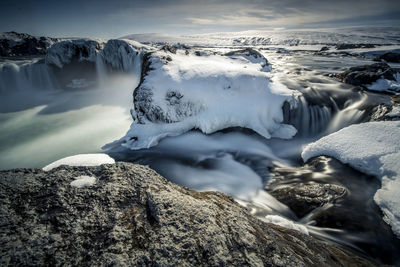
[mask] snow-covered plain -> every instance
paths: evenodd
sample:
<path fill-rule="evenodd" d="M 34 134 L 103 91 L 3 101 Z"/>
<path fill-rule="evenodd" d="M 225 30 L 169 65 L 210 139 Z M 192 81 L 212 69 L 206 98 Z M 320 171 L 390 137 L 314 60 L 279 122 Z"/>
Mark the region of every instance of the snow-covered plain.
<path fill-rule="evenodd" d="M 370 122 L 350 126 L 324 137 L 317 141 L 306 146 L 302 153 L 302 157 L 305 162 L 314 157 L 322 155 L 334 157 L 360 171 L 375 176 L 380 177 L 382 181 L 382 188 L 377 191 L 374 197 L 375 202 L 379 205 L 384 214 L 384 218 L 387 223 L 391 225 L 393 232 L 400 237 L 400 139 L 400 122 L 396 121 L 383 121 L 379 122 Z"/>

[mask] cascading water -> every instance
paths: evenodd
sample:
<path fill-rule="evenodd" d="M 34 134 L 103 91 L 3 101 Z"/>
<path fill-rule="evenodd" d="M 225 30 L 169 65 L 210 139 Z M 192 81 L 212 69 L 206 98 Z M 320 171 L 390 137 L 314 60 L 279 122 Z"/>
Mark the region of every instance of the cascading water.
<path fill-rule="evenodd" d="M 299 133 L 291 140 L 270 139 L 266 140 L 257 134 L 243 129 L 230 129 L 207 136 L 197 131 L 190 131 L 183 135 L 164 139 L 155 147 L 135 151 L 120 147 L 108 152 L 115 159 L 148 165 L 172 182 L 198 190 L 217 190 L 231 195 L 241 204 L 247 207 L 259 218 L 267 222 L 276 215 L 295 223 L 299 229 L 304 229 L 314 236 L 363 251 L 370 238 L 366 232 L 358 233 L 353 229 L 326 224 L 318 224 L 316 218 L 331 208 L 324 206 L 303 217 L 299 216 L 292 210 L 272 195 L 269 184 L 279 173 L 278 169 L 290 169 L 293 173 L 299 170 L 301 146 L 312 141 L 325 134 L 336 131 L 348 125 L 363 121 L 367 118 L 366 105 L 371 99 L 362 93 L 337 90 L 328 97 L 295 88 L 303 93 L 297 99 L 297 105 L 284 104 L 283 108 L 284 123 L 293 124 Z M 50 66 L 43 61 L 35 61 L 21 63 L 3 62 L 0 71 L 0 95 L 11 94 L 18 91 L 45 91 L 59 94 L 49 99 L 38 108 L 25 111 L 18 115 L 0 115 L 0 140 L 10 140 L 9 136 L 22 140 L 20 143 L 0 143 L 0 149 L 4 152 L 0 157 L 0 168 L 23 167 L 41 167 L 56 159 L 74 154 L 96 152 L 102 145 L 118 138 L 125 133 L 131 121 L 128 110 L 131 106 L 131 96 L 140 79 L 143 52 L 134 50 L 119 40 L 115 40 L 95 55 L 95 60 L 91 64 L 95 71 L 96 86 L 87 90 L 62 90 L 52 69 L 59 67 Z M 289 184 L 288 180 L 279 185 L 297 187 L 301 181 L 316 183 L 320 180 L 300 172 Z M 305 83 L 295 76 L 290 79 L 293 84 Z M 319 171 L 320 176 L 328 177 L 332 170 Z M 76 133 L 83 132 L 89 135 L 80 140 Z M 48 148 L 46 155 L 40 154 L 43 147 Z M 390 238 L 378 240 L 376 247 Z M 356 190 L 353 186 L 349 194 L 356 194 Z M 340 175 L 346 175 L 350 172 L 345 170 Z M 20 135 L 20 128 L 27 130 Z M 335 165 L 336 170 L 341 170 L 341 166 Z M 34 160 L 41 157 L 41 161 Z"/>

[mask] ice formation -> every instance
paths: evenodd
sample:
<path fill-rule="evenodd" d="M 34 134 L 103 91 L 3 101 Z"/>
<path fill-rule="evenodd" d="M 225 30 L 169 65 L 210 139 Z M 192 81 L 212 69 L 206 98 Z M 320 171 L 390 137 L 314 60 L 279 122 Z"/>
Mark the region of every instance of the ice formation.
<path fill-rule="evenodd" d="M 379 79 L 375 82 L 369 85 L 366 85 L 366 86 L 369 90 L 378 91 L 379 91 L 400 92 L 400 73 L 396 73 L 395 75 L 395 79 L 397 80 L 390 80 L 382 78 Z"/>
<path fill-rule="evenodd" d="M 374 199 L 383 212 L 385 221 L 390 224 L 394 233 L 400 237 L 400 198 L 398 197 L 400 193 L 400 121 L 382 121 L 380 122 L 371 122 L 349 126 L 339 131 L 324 137 L 317 141 L 306 146 L 302 153 L 303 160 L 306 161 L 313 157 L 322 155 L 334 157 L 343 162 L 348 164 L 354 168 L 368 174 L 374 175 L 382 179 L 382 187 L 375 194 Z"/>
<path fill-rule="evenodd" d="M 44 171 L 49 171 L 62 165 L 75 166 L 97 166 L 103 164 L 114 164 L 115 160 L 106 154 L 98 153 L 96 154 L 80 154 L 60 159 L 44 167 L 43 168 Z"/>
<path fill-rule="evenodd" d="M 132 115 L 138 120 L 132 124 L 126 136 L 104 147 L 106 149 L 121 144 L 132 149 L 148 148 L 157 144 L 159 140 L 167 136 L 176 136 L 193 129 L 198 129 L 207 134 L 231 127 L 241 127 L 251 129 L 266 138 L 277 137 L 285 139 L 291 138 L 297 131 L 293 126 L 282 123 L 283 119 L 282 107 L 285 102 L 294 103 L 294 91 L 289 90 L 285 85 L 270 82 L 267 67 L 264 60 L 258 60 L 243 53 L 224 55 L 207 55 L 199 56 L 179 50 L 175 53 L 160 50 L 151 54 L 148 60 L 149 66 L 142 82 L 135 92 L 135 110 Z"/>

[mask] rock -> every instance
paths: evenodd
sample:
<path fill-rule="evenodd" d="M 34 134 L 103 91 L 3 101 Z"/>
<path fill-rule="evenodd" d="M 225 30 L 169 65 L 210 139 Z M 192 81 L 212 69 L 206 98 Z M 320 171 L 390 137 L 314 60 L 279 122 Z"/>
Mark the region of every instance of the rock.
<path fill-rule="evenodd" d="M 28 34 L 23 33 L 11 32 L 6 32 L 4 33 L 0 33 L 0 56 L 8 57 L 19 56 L 44 55 L 49 47 L 53 44 L 59 41 L 59 39 L 46 37 L 35 37 Z"/>
<path fill-rule="evenodd" d="M 310 223 L 323 229 L 337 229 L 338 231 L 327 232 L 340 240 L 354 244 L 360 249 L 372 257 L 378 259 L 385 264 L 400 264 L 400 258 L 398 254 L 400 247 L 400 241 L 392 232 L 389 225 L 384 222 L 381 211 L 373 200 L 376 190 L 380 188 L 380 182 L 377 178 L 363 174 L 342 163 L 335 159 L 322 156 L 313 159 L 300 168 L 286 167 L 276 167 L 271 170 L 271 180 L 265 189 L 277 199 L 288 206 L 304 223 Z"/>
<path fill-rule="evenodd" d="M 329 47 L 325 46 L 324 46 L 318 51 L 321 52 L 328 51 L 329 49 Z"/>
<path fill-rule="evenodd" d="M 337 50 L 354 49 L 357 48 L 373 48 L 376 46 L 372 44 L 349 44 L 343 43 L 341 44 L 337 44 L 336 47 Z"/>
<path fill-rule="evenodd" d="M 25 265 L 36 266 L 50 265 L 109 266 L 195 266 L 312 266 L 373 266 L 372 262 L 336 247 L 295 231 L 262 222 L 251 215 L 229 197 L 220 193 L 207 192 L 199 193 L 170 183 L 147 167 L 125 163 L 93 167 L 72 167 L 62 166 L 47 172 L 36 169 L 18 169 L 0 172 L 0 226 L 1 246 L 0 250 L 1 266 Z M 77 188 L 70 185 L 73 180 L 84 175 L 97 178 L 95 183 L 87 187 Z"/>
<path fill-rule="evenodd" d="M 377 81 L 378 79 L 383 78 L 389 80 L 396 80 L 395 75 L 397 71 L 389 66 L 388 64 L 384 63 L 374 63 L 376 64 L 352 67 L 348 70 L 344 72 L 337 75 L 336 77 L 340 79 L 343 82 L 354 85 L 359 86 L 364 86 L 370 84 Z"/>
<path fill-rule="evenodd" d="M 400 63 L 400 53 L 389 52 L 382 55 L 378 56 L 373 60 L 375 61 L 382 61 L 394 63 Z"/>

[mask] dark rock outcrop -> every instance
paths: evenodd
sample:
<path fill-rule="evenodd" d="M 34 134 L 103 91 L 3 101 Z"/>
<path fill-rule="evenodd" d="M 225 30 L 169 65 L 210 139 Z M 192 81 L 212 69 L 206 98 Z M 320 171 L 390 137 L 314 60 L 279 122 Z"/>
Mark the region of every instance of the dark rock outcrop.
<path fill-rule="evenodd" d="M 0 56 L 8 57 L 19 56 L 44 55 L 49 47 L 54 43 L 58 42 L 59 40 L 55 38 L 43 37 L 35 37 L 28 34 L 23 33 L 11 32 L 4 33 L 0 34 Z"/>
<path fill-rule="evenodd" d="M 354 85 L 359 86 L 363 86 L 371 84 L 381 78 L 391 80 L 395 80 L 395 75 L 397 71 L 389 66 L 388 64 L 384 63 L 374 63 L 376 64 L 353 67 L 343 73 L 337 74 L 337 78 L 338 78 L 343 82 Z"/>
<path fill-rule="evenodd" d="M 351 44 L 341 43 L 336 45 L 336 49 L 341 50 L 349 49 L 362 48 L 373 48 L 376 46 L 372 44 Z"/>
<path fill-rule="evenodd" d="M 372 266 L 371 262 L 336 247 L 323 243 L 296 231 L 261 222 L 227 196 L 219 193 L 199 193 L 170 183 L 147 167 L 124 163 L 94 167 L 69 167 L 63 166 L 48 172 L 35 169 L 19 169 L 0 172 L 0 232 L 1 240 L 0 257 L 2 266 L 28 265 L 33 266 L 53 265 L 108 266 L 192 266 L 196 265 L 207 266 L 339 266 L 347 265 L 358 266 Z M 96 183 L 88 187 L 78 188 L 71 185 L 72 181 L 82 175 L 96 177 Z"/>
<path fill-rule="evenodd" d="M 382 55 L 378 56 L 373 60 L 376 61 L 381 61 L 383 60 L 387 62 L 394 63 L 400 63 L 400 53 L 389 52 Z"/>

